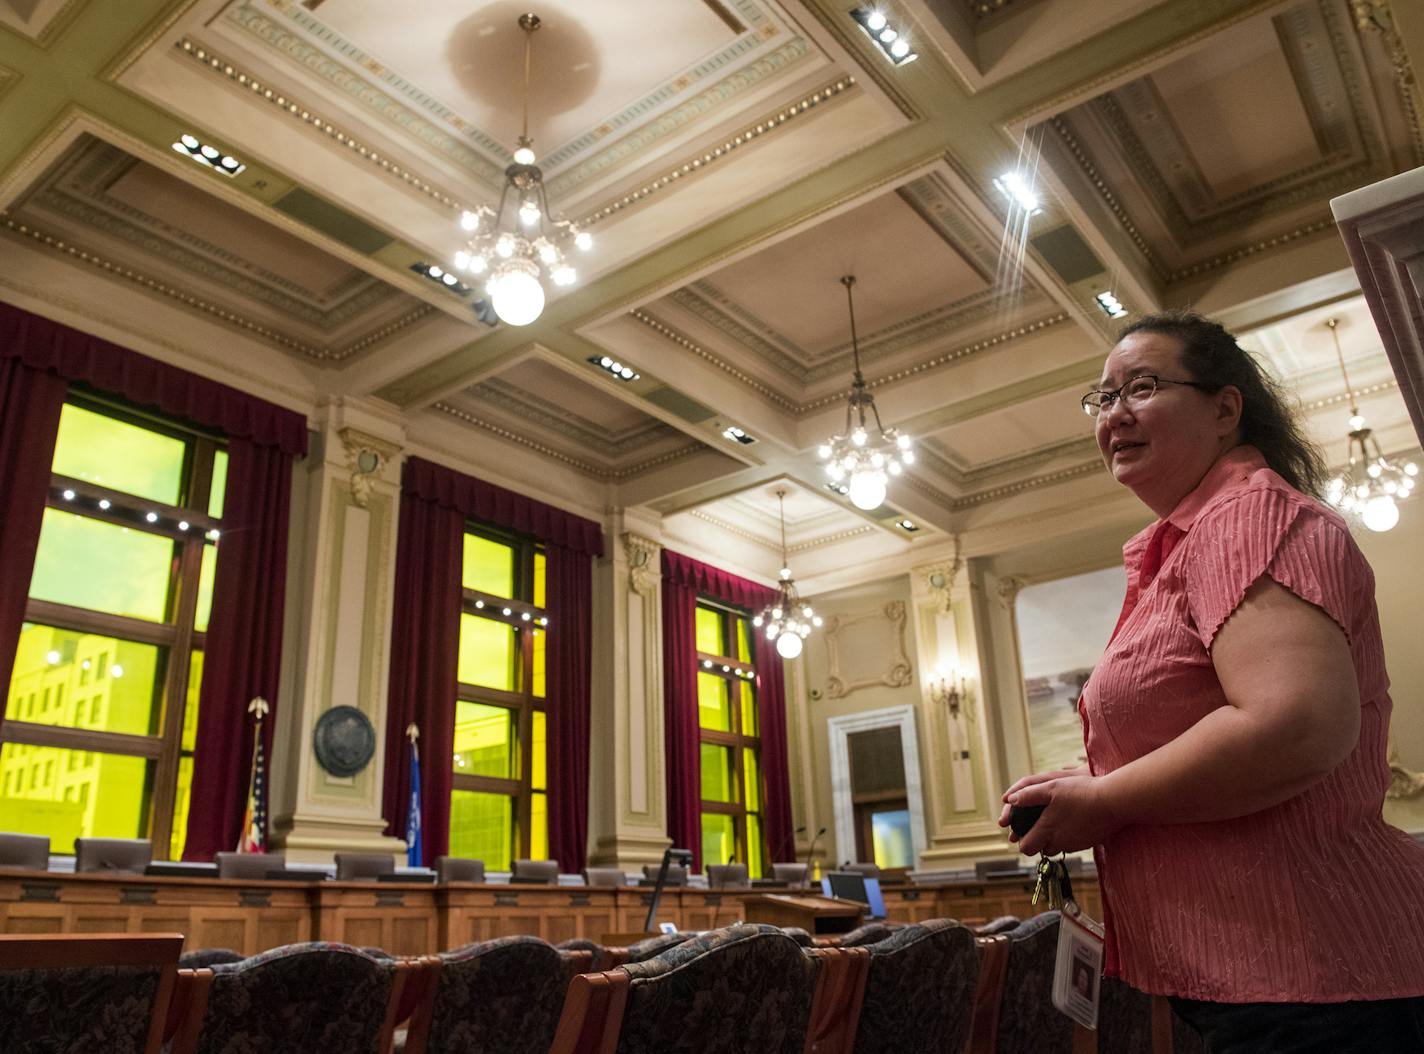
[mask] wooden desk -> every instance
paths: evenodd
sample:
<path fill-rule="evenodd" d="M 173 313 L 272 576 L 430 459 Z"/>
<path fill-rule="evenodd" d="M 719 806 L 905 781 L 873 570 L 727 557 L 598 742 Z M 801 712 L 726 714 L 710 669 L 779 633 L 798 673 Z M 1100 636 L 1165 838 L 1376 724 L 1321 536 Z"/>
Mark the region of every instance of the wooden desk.
<path fill-rule="evenodd" d="M 652 888 L 503 885 L 250 881 L 96 873 L 70 874 L 0 869 L 0 933 L 182 932 L 188 949 L 226 947 L 248 956 L 278 945 L 322 939 L 382 948 L 394 954 L 428 954 L 499 936 L 532 934 L 554 943 L 579 936 L 597 940 L 605 933 L 642 931 L 652 894 Z M 936 886 L 890 885 L 883 888 L 888 919 L 909 922 L 951 917 L 972 925 L 1007 913 L 1027 918 L 1047 908 L 1030 904 L 1032 882 L 1019 878 Z M 664 890 L 656 922 L 671 922 L 683 930 L 713 929 L 751 918 L 750 902 L 768 895 L 759 890 L 675 887 Z M 1073 883 L 1080 903 L 1093 916 L 1101 919 L 1101 902 L 1095 879 L 1081 876 Z"/>
<path fill-rule="evenodd" d="M 797 894 L 756 894 L 745 897 L 746 921 L 771 924 L 782 928 L 798 927 L 814 935 L 847 933 L 859 926 L 867 910 L 867 906 L 857 902 L 827 897 L 817 894 L 801 893 Z"/>

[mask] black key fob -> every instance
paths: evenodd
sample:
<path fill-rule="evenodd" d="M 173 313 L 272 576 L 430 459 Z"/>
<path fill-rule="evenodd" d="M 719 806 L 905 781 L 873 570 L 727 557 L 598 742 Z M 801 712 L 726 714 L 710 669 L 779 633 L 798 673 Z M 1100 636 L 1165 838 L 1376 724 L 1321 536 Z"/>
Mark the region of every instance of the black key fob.
<path fill-rule="evenodd" d="M 1015 806 L 1011 807 L 1009 820 L 1011 829 L 1018 838 L 1022 838 L 1032 828 L 1046 808 L 1043 804 L 1034 806 Z"/>

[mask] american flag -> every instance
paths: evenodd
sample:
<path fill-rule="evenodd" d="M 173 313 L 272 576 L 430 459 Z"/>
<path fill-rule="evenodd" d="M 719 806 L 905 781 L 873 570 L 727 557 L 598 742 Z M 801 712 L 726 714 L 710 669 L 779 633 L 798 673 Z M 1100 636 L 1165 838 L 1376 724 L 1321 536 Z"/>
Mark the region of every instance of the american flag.
<path fill-rule="evenodd" d="M 259 697 L 253 700 L 248 709 L 256 715 L 252 761 L 249 783 L 249 789 L 237 851 L 249 853 L 266 853 L 266 793 L 264 760 L 262 748 L 262 718 L 269 708 L 265 700 Z"/>

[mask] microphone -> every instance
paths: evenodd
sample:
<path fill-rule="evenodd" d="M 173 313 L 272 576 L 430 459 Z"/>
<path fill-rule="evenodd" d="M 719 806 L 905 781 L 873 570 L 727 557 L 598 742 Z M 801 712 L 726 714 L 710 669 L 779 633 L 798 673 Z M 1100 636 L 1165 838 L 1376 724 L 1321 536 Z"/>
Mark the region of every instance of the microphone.
<path fill-rule="evenodd" d="M 827 832 L 827 828 L 823 825 L 816 833 L 809 847 L 806 861 L 808 880 L 812 870 L 812 862 L 817 841 Z"/>
<path fill-rule="evenodd" d="M 795 828 L 793 832 L 784 839 L 778 847 L 776 853 L 773 858 L 773 862 L 777 861 L 784 857 L 789 850 L 792 851 L 794 861 L 794 844 L 796 836 L 804 834 L 807 828 L 803 825 Z"/>

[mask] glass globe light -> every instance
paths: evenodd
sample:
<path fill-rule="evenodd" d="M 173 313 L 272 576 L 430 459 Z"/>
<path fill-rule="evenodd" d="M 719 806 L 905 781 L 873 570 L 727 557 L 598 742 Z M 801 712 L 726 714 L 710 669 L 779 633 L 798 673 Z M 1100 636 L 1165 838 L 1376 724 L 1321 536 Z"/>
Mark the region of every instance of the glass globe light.
<path fill-rule="evenodd" d="M 579 232 L 575 238 L 575 246 L 582 251 L 587 251 L 591 249 L 593 244 L 592 236 L 587 232 Z"/>
<path fill-rule="evenodd" d="M 467 210 L 462 212 L 460 223 L 461 228 L 467 232 L 471 232 L 477 229 L 479 225 L 479 214 Z"/>
<path fill-rule="evenodd" d="M 802 639 L 798 634 L 791 632 L 780 634 L 776 641 L 776 650 L 783 659 L 793 659 L 801 654 L 803 647 Z"/>
<path fill-rule="evenodd" d="M 526 202 L 519 208 L 519 217 L 521 222 L 526 226 L 532 226 L 538 223 L 541 216 L 541 212 L 537 206 L 531 202 Z"/>
<path fill-rule="evenodd" d="M 864 511 L 876 509 L 882 505 L 886 496 L 886 483 L 881 474 L 873 471 L 861 471 L 853 474 L 850 479 L 848 496 L 854 506 Z"/>
<path fill-rule="evenodd" d="M 501 320 L 513 326 L 522 326 L 532 323 L 542 312 L 545 302 L 544 290 L 534 275 L 522 269 L 505 267 L 498 272 L 487 287 L 492 299 L 492 306 Z"/>
<path fill-rule="evenodd" d="M 536 160 L 536 156 L 531 147 L 527 146 L 521 146 L 513 153 L 513 159 L 517 164 L 524 165 L 530 165 L 534 164 Z"/>
<path fill-rule="evenodd" d="M 1367 528 L 1376 532 L 1385 532 L 1393 528 L 1399 521 L 1399 510 L 1393 498 L 1386 494 L 1373 497 L 1364 504 L 1362 515 L 1362 521 Z"/>
<path fill-rule="evenodd" d="M 1349 419 L 1349 426 L 1352 431 L 1357 431 L 1363 428 L 1365 423 L 1364 417 L 1359 414 L 1354 414 Z"/>
<path fill-rule="evenodd" d="M 887 20 L 884 14 L 878 11 L 872 11 L 867 19 L 867 26 L 872 31 L 878 31 L 886 26 Z"/>

